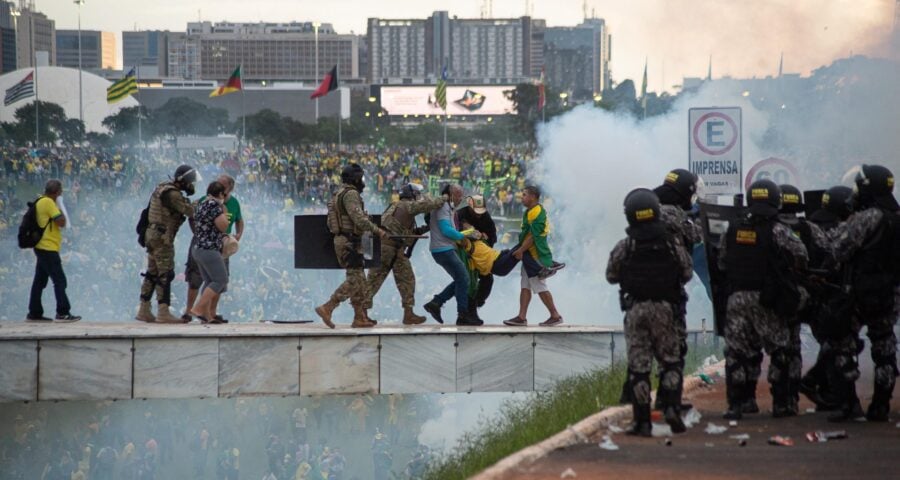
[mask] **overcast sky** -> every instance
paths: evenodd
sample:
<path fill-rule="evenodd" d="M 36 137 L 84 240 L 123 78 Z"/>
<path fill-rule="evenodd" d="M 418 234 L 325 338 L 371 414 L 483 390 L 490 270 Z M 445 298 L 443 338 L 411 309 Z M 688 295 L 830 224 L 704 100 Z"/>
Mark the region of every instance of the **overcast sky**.
<path fill-rule="evenodd" d="M 612 76 L 617 82 L 631 77 L 639 85 L 645 57 L 649 63 L 649 90 L 657 90 L 679 84 L 683 76 L 705 76 L 711 54 L 714 76 L 763 76 L 776 74 L 780 54 L 784 51 L 786 72 L 807 73 L 812 69 L 850 54 L 882 54 L 893 24 L 895 0 L 587 0 L 588 10 L 607 21 L 613 36 Z M 461 18 L 478 18 L 483 0 L 444 1 L 427 0 L 87 0 L 82 9 L 82 28 L 117 32 L 136 29 L 163 29 L 183 31 L 187 22 L 199 19 L 213 21 L 318 21 L 332 24 L 341 33 L 365 33 L 367 18 L 426 18 L 433 10 L 445 10 Z M 532 0 L 534 17 L 546 19 L 550 26 L 575 25 L 583 18 L 583 0 Z M 37 9 L 55 19 L 57 28 L 76 28 L 77 6 L 70 0 L 35 0 Z M 524 15 L 526 0 L 493 0 L 493 17 L 515 17 Z M 121 60 L 121 38 L 119 34 L 119 54 Z"/>

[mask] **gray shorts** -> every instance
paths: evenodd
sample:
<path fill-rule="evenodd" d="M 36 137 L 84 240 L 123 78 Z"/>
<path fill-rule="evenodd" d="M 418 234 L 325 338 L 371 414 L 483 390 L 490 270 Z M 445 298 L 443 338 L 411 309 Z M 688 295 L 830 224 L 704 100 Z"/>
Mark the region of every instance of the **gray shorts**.
<path fill-rule="evenodd" d="M 224 260 L 220 252 L 216 250 L 210 250 L 194 247 L 191 252 L 193 259 L 196 263 L 199 271 L 203 280 L 201 291 L 205 288 L 209 288 L 218 294 L 223 293 L 227 287 L 228 279 L 228 274 Z"/>

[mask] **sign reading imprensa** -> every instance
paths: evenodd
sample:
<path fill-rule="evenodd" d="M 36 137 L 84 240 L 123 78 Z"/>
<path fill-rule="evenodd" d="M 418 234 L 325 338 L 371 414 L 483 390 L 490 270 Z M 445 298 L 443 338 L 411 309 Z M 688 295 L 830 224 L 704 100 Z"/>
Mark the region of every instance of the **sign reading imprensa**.
<path fill-rule="evenodd" d="M 709 108 L 690 108 L 689 113 L 689 170 L 703 178 L 705 186 L 704 194 L 731 194 L 740 193 L 742 189 L 742 154 L 741 111 L 740 107 L 713 107 Z"/>

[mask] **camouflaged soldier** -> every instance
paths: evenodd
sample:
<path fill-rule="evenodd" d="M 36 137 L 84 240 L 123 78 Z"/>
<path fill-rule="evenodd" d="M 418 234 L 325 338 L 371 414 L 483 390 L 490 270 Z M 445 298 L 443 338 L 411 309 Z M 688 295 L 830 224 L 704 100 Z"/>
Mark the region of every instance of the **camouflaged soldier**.
<path fill-rule="evenodd" d="M 781 417 L 797 415 L 796 405 L 791 398 L 799 378 L 800 367 L 792 353 L 791 327 L 784 319 L 791 311 L 796 314 L 804 299 L 793 278 L 794 272 L 806 270 L 808 256 L 805 246 L 788 227 L 777 221 L 778 210 L 781 204 L 781 192 L 776 184 L 768 180 L 760 180 L 752 183 L 747 195 L 750 214 L 731 225 L 722 239 L 719 249 L 718 266 L 725 273 L 731 293 L 727 305 L 727 319 L 725 327 L 726 387 L 728 407 L 725 419 L 740 419 L 756 388 L 755 377 L 763 349 L 771 357 L 768 375 L 773 401 L 773 416 Z"/>
<path fill-rule="evenodd" d="M 194 184 L 198 178 L 197 172 L 189 165 L 182 165 L 177 168 L 173 179 L 160 183 L 152 193 L 148 209 L 148 223 L 144 238 L 147 254 L 147 266 L 140 292 L 140 305 L 136 320 L 146 322 L 169 323 L 187 323 L 183 320 L 171 314 L 170 310 L 171 294 L 171 282 L 175 278 L 174 251 L 174 239 L 180 227 L 187 218 L 193 216 L 194 210 L 188 199 L 182 192 L 190 196 L 195 192 Z M 150 303 L 155 289 L 159 310 L 155 318 L 152 313 Z"/>
<path fill-rule="evenodd" d="M 853 332 L 837 342 L 835 349 L 835 367 L 840 373 L 837 377 L 840 383 L 843 401 L 842 413 L 828 420 L 837 421 L 857 417 L 856 411 L 861 411 L 857 399 L 851 397 L 850 388 L 860 375 L 855 357 L 858 353 L 857 337 L 860 326 L 867 325 L 867 334 L 871 342 L 871 355 L 874 365 L 874 390 L 871 402 L 866 412 L 866 418 L 871 421 L 887 421 L 890 408 L 890 401 L 898 372 L 894 328 L 900 309 L 900 207 L 893 195 L 894 177 L 886 167 L 875 165 L 863 165 L 859 170 L 855 180 L 858 196 L 859 211 L 832 232 L 831 237 L 837 261 L 847 264 L 850 294 L 853 307 Z"/>
<path fill-rule="evenodd" d="M 778 220 L 790 229 L 803 243 L 807 250 L 810 268 L 821 269 L 832 256 L 829 241 L 824 231 L 816 224 L 798 215 L 805 212 L 803 193 L 796 187 L 788 184 L 779 185 L 782 193 L 782 204 L 779 210 Z M 811 325 L 815 339 L 820 345 L 819 356 L 827 356 L 829 350 L 822 335 L 816 335 L 819 331 L 814 318 L 826 292 L 820 288 L 812 286 L 808 289 L 802 286 L 813 301 L 809 301 L 796 317 L 785 319 L 791 325 L 792 351 L 793 359 L 790 366 L 800 369 L 802 365 L 801 344 L 801 322 Z M 793 403 L 799 402 L 799 393 L 803 393 L 822 410 L 833 409 L 832 405 L 826 402 L 818 390 L 803 382 L 802 371 L 791 371 L 792 387 L 791 397 Z M 750 383 L 756 384 L 752 377 Z M 823 382 L 823 394 L 825 386 Z"/>
<path fill-rule="evenodd" d="M 678 235 L 672 235 L 661 220 L 659 200 L 651 190 L 637 189 L 628 194 L 625 200 L 625 213 L 628 221 L 627 238 L 617 243 L 610 255 L 606 274 L 608 282 L 621 285 L 622 308 L 626 312 L 625 323 L 629 378 L 634 422 L 628 434 L 651 437 L 650 408 L 650 375 L 653 358 L 658 361 L 660 373 L 660 383 L 657 396 L 662 404 L 665 418 L 675 434 L 686 430 L 680 415 L 683 370 L 681 340 L 679 333 L 679 312 L 683 285 L 692 277 L 692 261 Z"/>
<path fill-rule="evenodd" d="M 423 316 L 417 315 L 413 312 L 416 279 L 409 258 L 415 240 L 410 239 L 397 239 L 385 238 L 381 243 L 381 266 L 368 270 L 368 296 L 365 308 L 371 308 L 373 299 L 381 287 L 388 274 L 393 272 L 396 285 L 401 296 L 402 307 L 404 311 L 403 324 L 410 325 L 421 324 L 427 319 Z M 391 204 L 382 214 L 381 221 L 383 228 L 391 235 L 403 235 L 408 236 L 420 234 L 428 231 L 428 226 L 416 228 L 415 217 L 439 208 L 447 200 L 446 196 L 435 198 L 420 198 L 421 185 L 408 184 L 400 189 L 398 201 Z"/>
<path fill-rule="evenodd" d="M 341 171 L 342 186 L 329 204 L 329 227 L 334 235 L 334 246 L 339 265 L 346 270 L 346 279 L 331 296 L 329 301 L 314 310 L 329 328 L 336 328 L 331 318 L 333 310 L 343 301 L 349 298 L 354 309 L 354 316 L 351 326 L 357 328 L 374 326 L 376 322 L 368 317 L 366 309 L 369 296 L 364 264 L 364 259 L 361 247 L 361 237 L 364 232 L 371 232 L 384 238 L 386 233 L 371 221 L 364 208 L 361 194 L 365 187 L 363 170 L 359 165 L 351 163 Z"/>

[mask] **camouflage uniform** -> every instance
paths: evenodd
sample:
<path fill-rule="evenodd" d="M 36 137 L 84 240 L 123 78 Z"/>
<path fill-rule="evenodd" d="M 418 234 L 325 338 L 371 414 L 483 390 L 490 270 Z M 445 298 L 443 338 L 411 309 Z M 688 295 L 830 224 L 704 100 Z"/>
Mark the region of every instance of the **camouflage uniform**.
<path fill-rule="evenodd" d="M 767 375 L 776 402 L 789 402 L 793 391 L 801 376 L 800 360 L 793 354 L 792 327 L 785 319 L 779 318 L 773 310 L 762 305 L 760 291 L 755 291 L 735 289 L 728 298 L 725 330 L 726 386 L 729 406 L 737 406 L 754 397 L 763 351 L 772 357 Z M 773 221 L 771 233 L 775 249 L 792 260 L 791 265 L 805 268 L 808 261 L 808 254 L 804 245 L 787 226 Z M 719 249 L 718 268 L 729 276 L 729 281 L 733 283 L 732 277 L 740 272 L 727 272 L 727 240 L 732 230 L 728 234 L 723 236 Z"/>
<path fill-rule="evenodd" d="M 683 372 L 681 339 L 679 325 L 679 305 L 673 302 L 645 300 L 635 302 L 626 309 L 625 324 L 629 377 L 632 399 L 635 404 L 650 405 L 650 385 L 649 378 L 652 362 L 655 357 L 660 367 L 660 395 L 680 393 Z M 611 252 L 606 273 L 607 281 L 612 284 L 619 284 L 627 273 L 629 252 L 633 244 L 633 239 L 620 240 Z M 692 260 L 678 237 L 671 237 L 676 262 L 680 270 L 680 280 L 682 285 L 692 277 Z M 680 398 L 674 399 L 670 402 L 680 404 Z"/>
<path fill-rule="evenodd" d="M 368 273 L 368 296 L 366 304 L 367 309 L 372 307 L 372 301 L 389 273 L 393 272 L 396 285 L 400 294 L 403 308 L 412 308 L 415 303 L 414 295 L 416 279 L 409 258 L 404 255 L 404 249 L 413 243 L 411 239 L 401 240 L 383 239 L 381 243 L 381 265 L 376 268 L 370 269 Z M 445 202 L 441 197 L 435 198 L 426 197 L 418 200 L 403 199 L 391 204 L 382 215 L 382 226 L 391 235 L 414 235 L 415 217 L 439 208 Z"/>
<path fill-rule="evenodd" d="M 140 296 L 141 302 L 150 302 L 155 288 L 158 304 L 170 305 L 171 289 L 171 282 L 175 276 L 174 270 L 175 264 L 174 240 L 178 230 L 187 217 L 193 217 L 194 209 L 189 201 L 170 180 L 158 185 L 151 197 L 148 215 L 149 224 L 145 236 L 145 241 L 147 252 L 147 268 L 141 288 Z"/>
<path fill-rule="evenodd" d="M 336 194 L 340 196 L 334 207 L 338 209 L 340 221 L 340 234 L 334 236 L 334 246 L 339 265 L 346 270 L 346 279 L 331 296 L 329 302 L 338 304 L 349 298 L 353 307 L 364 308 L 369 298 L 368 287 L 363 262 L 362 254 L 359 250 L 358 238 L 365 232 L 378 232 L 378 228 L 369 218 L 364 208 L 360 192 L 352 185 L 344 184 L 341 191 Z"/>
<path fill-rule="evenodd" d="M 857 283 L 851 285 L 854 304 L 850 333 L 835 341 L 835 365 L 841 380 L 853 384 L 859 377 L 859 371 L 856 359 L 858 352 L 858 333 L 863 325 L 867 326 L 867 334 L 871 343 L 871 355 L 875 368 L 873 404 L 877 402 L 889 402 L 897 374 L 897 340 L 894 329 L 900 310 L 900 288 L 894 279 L 893 284 L 893 305 L 888 309 L 882 308 L 868 309 L 864 302 Z M 830 232 L 830 237 L 837 262 L 846 263 L 851 272 L 859 267 L 859 256 L 880 232 L 880 228 L 885 222 L 885 212 L 879 208 L 868 208 L 851 216 L 848 220 Z M 890 298 L 890 294 L 886 291 L 876 296 Z M 882 258 L 882 262 L 889 263 L 890 258 Z"/>

